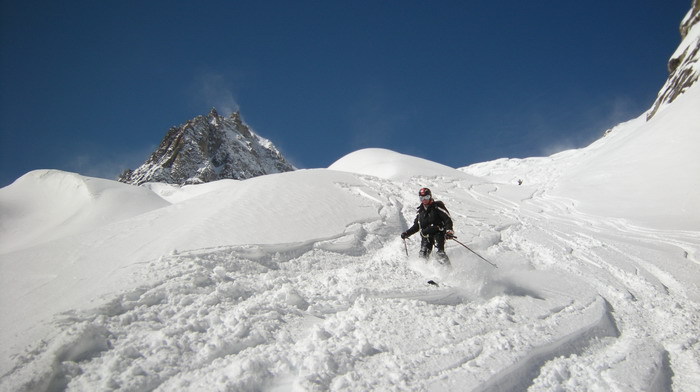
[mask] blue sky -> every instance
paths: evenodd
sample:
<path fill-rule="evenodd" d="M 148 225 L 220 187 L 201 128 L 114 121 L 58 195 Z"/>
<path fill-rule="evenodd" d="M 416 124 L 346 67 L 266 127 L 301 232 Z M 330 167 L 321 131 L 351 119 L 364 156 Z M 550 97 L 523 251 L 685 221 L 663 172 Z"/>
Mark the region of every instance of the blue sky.
<path fill-rule="evenodd" d="M 604 129 L 639 115 L 651 105 L 667 76 L 666 62 L 680 41 L 678 26 L 691 4 L 691 0 L 483 1 L 2 1 L 0 20 L 0 186 L 5 186 L 29 170 L 51 168 L 110 178 L 145 161 L 169 129 L 216 107 L 222 114 L 238 108 L 246 122 L 261 135 L 273 141 L 296 166 L 304 168 L 326 167 L 349 152 L 368 147 L 383 147 L 456 167 L 503 157 L 545 156 L 566 148 L 583 147 L 602 135 Z"/>

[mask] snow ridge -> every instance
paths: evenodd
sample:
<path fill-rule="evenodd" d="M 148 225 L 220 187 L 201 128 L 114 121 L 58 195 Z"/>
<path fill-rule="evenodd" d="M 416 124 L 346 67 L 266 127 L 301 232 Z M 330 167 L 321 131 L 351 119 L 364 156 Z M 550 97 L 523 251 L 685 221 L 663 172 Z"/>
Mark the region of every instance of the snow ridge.
<path fill-rule="evenodd" d="M 0 189 L 0 254 L 7 253 L 94 229 L 102 225 L 129 218 L 170 204 L 150 191 L 103 179 L 83 176 L 58 170 L 36 170 L 26 174 L 7 187 Z"/>

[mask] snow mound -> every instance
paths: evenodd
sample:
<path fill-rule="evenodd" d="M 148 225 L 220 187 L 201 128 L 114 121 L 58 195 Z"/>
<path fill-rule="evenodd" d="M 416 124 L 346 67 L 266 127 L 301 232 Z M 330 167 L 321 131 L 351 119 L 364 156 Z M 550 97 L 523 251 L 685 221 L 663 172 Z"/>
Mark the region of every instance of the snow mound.
<path fill-rule="evenodd" d="M 182 201 L 148 218 L 151 222 L 151 227 L 139 224 L 139 230 L 144 229 L 144 235 L 153 228 L 166 231 L 180 222 L 189 222 L 185 231 L 172 230 L 163 240 L 168 243 L 164 250 L 179 249 L 195 249 L 225 245 L 287 243 L 337 236 L 353 223 L 377 217 L 379 201 L 370 197 L 373 191 L 354 175 L 350 174 L 339 175 L 322 169 L 298 171 L 262 176 L 242 181 L 225 180 L 203 185 L 205 190 L 203 194 Z M 201 184 L 192 189 L 184 188 L 184 192 L 194 193 Z"/>
<path fill-rule="evenodd" d="M 57 170 L 36 170 L 26 174 L 7 187 L 0 189 L 0 253 L 7 253 L 82 232 L 89 231 L 106 224 L 121 220 L 155 209 L 169 205 L 169 203 L 146 189 L 110 181 Z"/>
<path fill-rule="evenodd" d="M 238 181 L 239 180 L 227 179 L 220 180 L 196 185 L 186 185 L 182 186 L 178 185 L 158 182 L 150 182 L 142 184 L 140 186 L 147 188 L 169 202 L 175 204 L 207 193 L 225 188 Z"/>
<path fill-rule="evenodd" d="M 328 167 L 330 169 L 368 175 L 391 180 L 405 180 L 415 177 L 444 177 L 449 176 L 461 178 L 471 178 L 471 177 L 453 168 L 431 161 L 425 159 L 407 155 L 385 149 L 375 148 L 369 148 L 353 152 L 343 157 Z"/>
<path fill-rule="evenodd" d="M 398 207 L 392 210 L 382 207 L 385 197 L 375 192 L 376 182 L 361 181 L 358 175 L 319 169 L 297 171 L 258 177 L 243 181 L 225 181 L 219 184 L 204 184 L 205 193 L 163 208 L 153 209 L 150 198 L 128 198 L 128 191 L 147 194 L 160 205 L 168 204 L 146 188 L 105 180 L 94 181 L 85 177 L 57 172 L 42 173 L 61 189 L 43 193 L 23 183 L 35 183 L 34 177 L 43 178 L 41 173 L 32 173 L 3 193 L 19 200 L 20 190 L 54 198 L 56 211 L 68 210 L 65 214 L 47 222 L 57 228 L 65 217 L 83 214 L 100 217 L 116 214 L 122 206 L 134 213 L 140 209 L 148 212 L 85 231 L 88 225 L 76 217 L 67 220 L 82 232 L 57 241 L 38 243 L 33 247 L 3 254 L 0 260 L 0 340 L 23 346 L 46 332 L 40 322 L 46 315 L 94 306 L 106 295 L 147 283 L 152 277 L 135 273 L 166 255 L 178 255 L 194 250 L 213 250 L 234 246 L 244 246 L 246 257 L 255 258 L 262 254 L 257 245 L 274 244 L 272 252 L 295 254 L 309 251 L 316 241 L 318 248 L 350 253 L 360 252 L 365 231 L 355 225 L 384 218 L 398 226 Z M 27 212 L 40 207 L 42 202 L 51 205 L 47 200 L 25 200 L 25 204 L 8 204 L 3 197 L 3 207 Z M 36 234 L 26 238 L 21 237 L 21 231 L 16 230 L 15 239 L 28 244 Z M 127 195 L 116 193 L 112 198 L 104 196 L 115 190 L 127 190 Z M 399 232 L 400 228 L 383 225 L 377 229 Z M 37 305 L 31 307 L 15 306 L 24 302 Z M 114 197 L 122 204 L 108 204 Z M 90 205 L 89 200 L 101 200 Z M 3 353 L 10 347 L 2 346 Z"/>

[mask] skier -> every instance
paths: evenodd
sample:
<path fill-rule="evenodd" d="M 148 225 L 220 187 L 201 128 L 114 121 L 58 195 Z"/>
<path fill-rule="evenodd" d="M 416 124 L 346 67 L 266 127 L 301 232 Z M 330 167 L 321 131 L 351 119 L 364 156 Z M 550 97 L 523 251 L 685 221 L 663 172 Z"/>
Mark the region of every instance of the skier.
<path fill-rule="evenodd" d="M 445 240 L 454 238 L 453 225 L 449 212 L 442 201 L 438 201 L 433 199 L 430 189 L 422 187 L 419 191 L 419 197 L 421 201 L 421 205 L 417 208 L 417 215 L 412 226 L 400 235 L 403 240 L 420 231 L 421 239 L 421 246 L 419 254 L 421 257 L 427 259 L 430 255 L 434 245 L 437 249 L 436 256 L 439 262 L 443 264 L 449 265 L 450 261 L 444 250 Z"/>

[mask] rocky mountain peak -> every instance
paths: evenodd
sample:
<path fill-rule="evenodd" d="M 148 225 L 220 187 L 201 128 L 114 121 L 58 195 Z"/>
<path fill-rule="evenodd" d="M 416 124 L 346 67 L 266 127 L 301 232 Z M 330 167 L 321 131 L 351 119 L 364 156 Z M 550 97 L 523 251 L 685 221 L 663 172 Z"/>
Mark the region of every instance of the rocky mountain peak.
<path fill-rule="evenodd" d="M 647 120 L 651 119 L 658 111 L 659 109 L 672 102 L 697 81 L 700 76 L 700 0 L 693 0 L 692 7 L 681 23 L 680 28 L 680 33 L 682 41 L 668 62 L 669 78 L 658 94 L 657 98 L 647 116 Z"/>
<path fill-rule="evenodd" d="M 259 136 L 244 123 L 239 112 L 234 112 L 228 117 L 223 117 L 213 108 L 207 116 L 198 116 L 182 125 L 170 129 L 158 147 L 144 164 L 134 170 L 127 170 L 117 179 L 122 182 L 138 185 L 148 182 L 161 182 L 180 185 L 202 183 L 223 179 L 245 179 L 262 175 L 296 170 L 281 154 L 272 142 Z"/>

